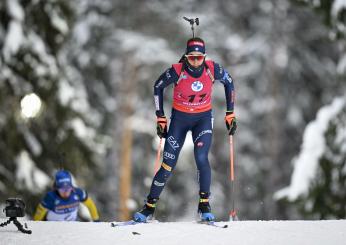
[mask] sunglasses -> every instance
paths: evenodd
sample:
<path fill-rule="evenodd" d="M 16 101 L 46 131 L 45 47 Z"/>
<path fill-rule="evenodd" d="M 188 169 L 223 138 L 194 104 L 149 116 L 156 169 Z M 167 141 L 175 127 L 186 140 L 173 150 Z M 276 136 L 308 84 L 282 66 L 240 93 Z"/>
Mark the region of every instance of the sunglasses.
<path fill-rule="evenodd" d="M 193 61 L 197 60 L 198 61 L 202 61 L 205 57 L 207 55 L 203 54 L 199 54 L 195 55 L 185 55 L 185 56 L 188 60 L 193 62 Z"/>
<path fill-rule="evenodd" d="M 59 188 L 58 191 L 62 193 L 66 193 L 72 191 L 73 188 L 71 187 L 61 187 L 63 188 Z"/>

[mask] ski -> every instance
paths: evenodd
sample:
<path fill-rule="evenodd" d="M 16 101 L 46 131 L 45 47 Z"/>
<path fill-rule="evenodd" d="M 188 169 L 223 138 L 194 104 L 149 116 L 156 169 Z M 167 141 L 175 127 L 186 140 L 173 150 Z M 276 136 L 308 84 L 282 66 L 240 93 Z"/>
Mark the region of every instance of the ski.
<path fill-rule="evenodd" d="M 134 220 L 128 220 L 130 221 L 116 222 L 111 222 L 111 227 L 114 227 L 127 226 L 141 224 L 155 223 L 159 223 L 159 221 L 155 220 L 149 220 L 145 222 L 138 222 Z"/>
<path fill-rule="evenodd" d="M 219 228 L 228 228 L 228 227 L 227 223 L 226 225 L 220 224 L 214 221 L 200 221 L 196 222 L 199 224 L 203 224 Z"/>
<path fill-rule="evenodd" d="M 139 222 L 132 220 L 128 220 L 130 221 L 116 222 L 111 222 L 111 227 L 116 227 L 127 226 L 140 224 L 157 223 L 158 223 L 157 221 L 145 222 Z M 197 221 L 197 224 L 203 224 L 219 228 L 228 228 L 228 227 L 227 223 L 226 225 L 220 224 L 214 221 Z"/>
<path fill-rule="evenodd" d="M 128 220 L 130 221 L 118 222 L 113 222 L 111 223 L 111 227 L 115 227 L 126 226 L 132 225 L 143 224 L 143 222 L 139 222 L 132 220 Z"/>

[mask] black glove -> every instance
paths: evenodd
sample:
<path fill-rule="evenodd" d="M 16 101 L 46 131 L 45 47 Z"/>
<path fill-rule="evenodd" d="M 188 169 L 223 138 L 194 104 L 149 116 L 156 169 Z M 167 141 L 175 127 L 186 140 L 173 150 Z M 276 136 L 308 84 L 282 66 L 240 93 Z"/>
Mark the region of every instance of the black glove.
<path fill-rule="evenodd" d="M 228 111 L 226 112 L 225 121 L 229 136 L 230 135 L 234 135 L 236 130 L 237 126 L 235 115 L 233 111 Z"/>
<path fill-rule="evenodd" d="M 159 116 L 161 117 L 157 117 L 157 135 L 161 138 L 165 138 L 167 135 L 167 120 L 165 116 Z"/>

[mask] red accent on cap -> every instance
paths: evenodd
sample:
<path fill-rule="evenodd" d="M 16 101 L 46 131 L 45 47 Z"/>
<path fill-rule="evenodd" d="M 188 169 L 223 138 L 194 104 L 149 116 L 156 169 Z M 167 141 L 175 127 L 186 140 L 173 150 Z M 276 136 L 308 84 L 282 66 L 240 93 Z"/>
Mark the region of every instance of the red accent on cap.
<path fill-rule="evenodd" d="M 204 46 L 204 43 L 197 41 L 190 41 L 188 44 L 188 46 L 198 45 L 199 46 Z"/>

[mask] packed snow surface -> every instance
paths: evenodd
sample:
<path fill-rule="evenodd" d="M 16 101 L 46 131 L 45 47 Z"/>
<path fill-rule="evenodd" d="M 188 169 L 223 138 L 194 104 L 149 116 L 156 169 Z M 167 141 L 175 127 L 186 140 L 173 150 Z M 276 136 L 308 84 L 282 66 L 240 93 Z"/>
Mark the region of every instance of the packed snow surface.
<path fill-rule="evenodd" d="M 5 227 L 0 227 L 0 245 L 46 245 L 62 245 L 92 244 L 103 245 L 110 244 L 129 245 L 133 244 L 148 245 L 172 245 L 195 244 L 222 245 L 252 245 L 324 245 L 328 244 L 339 245 L 344 245 L 346 240 L 346 220 L 331 220 L 327 221 L 249 221 L 219 222 L 230 226 L 226 229 L 218 228 L 192 222 L 178 222 L 156 223 L 141 224 L 132 226 L 111 227 L 109 223 L 102 222 L 98 223 L 62 222 L 41 222 L 25 221 L 30 229 L 34 232 L 30 235 L 20 233 L 12 223 Z M 0 222 L 5 222 L 3 218 Z"/>

